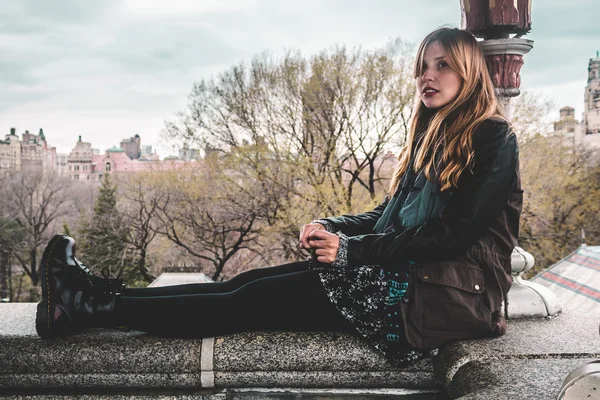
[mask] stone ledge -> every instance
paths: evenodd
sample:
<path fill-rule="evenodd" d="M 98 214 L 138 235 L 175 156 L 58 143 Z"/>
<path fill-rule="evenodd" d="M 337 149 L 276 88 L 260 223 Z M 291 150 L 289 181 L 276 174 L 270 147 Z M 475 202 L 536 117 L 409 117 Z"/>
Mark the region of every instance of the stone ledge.
<path fill-rule="evenodd" d="M 598 334 L 598 324 L 600 320 L 600 306 L 595 312 L 582 314 L 573 309 L 566 309 L 558 316 L 550 319 L 510 320 L 507 334 L 501 338 L 475 340 L 452 343 L 442 348 L 434 361 L 434 369 L 439 380 L 452 398 L 469 399 L 554 399 L 558 394 L 563 380 L 571 370 L 587 362 L 600 358 L 600 338 Z"/>
<path fill-rule="evenodd" d="M 123 395 L 106 393 L 102 394 L 60 395 L 17 395 L 2 397 L 3 399 L 18 400 L 59 400 L 76 398 L 80 400 L 103 400 L 107 399 L 116 400 L 189 400 L 274 400 L 285 399 L 296 400 L 300 398 L 304 399 L 325 400 L 337 400 L 358 399 L 362 400 L 400 398 L 411 400 L 444 400 L 448 399 L 443 393 L 414 389 L 384 389 L 380 390 L 348 389 L 301 389 L 279 388 L 277 389 L 230 389 L 216 390 L 210 393 L 206 392 L 167 394 L 149 394 Z"/>
<path fill-rule="evenodd" d="M 476 361 L 469 363 L 458 371 L 452 385 L 453 398 L 478 400 L 499 399 L 515 399 L 539 400 L 556 399 L 563 381 L 567 374 L 578 366 L 593 359 L 527 359 L 521 360 L 509 359 L 494 361 Z M 461 396 L 464 392 L 469 394 Z"/>
<path fill-rule="evenodd" d="M 84 391 L 116 391 L 120 394 L 131 393 L 194 391 L 205 389 L 251 388 L 357 388 L 423 389 L 420 393 L 438 393 L 443 389 L 436 383 L 431 360 L 427 359 L 406 368 L 397 368 L 352 335 L 329 333 L 260 332 L 219 337 L 212 340 L 160 338 L 136 332 L 91 329 L 57 339 L 43 340 L 36 335 L 34 324 L 36 304 L 0 304 L 0 393 L 66 394 Z"/>
<path fill-rule="evenodd" d="M 561 315 L 552 319 L 510 320 L 508 334 L 499 338 L 457 342 L 445 346 L 434 360 L 427 359 L 403 369 L 393 365 L 356 338 L 349 335 L 332 333 L 305 333 L 261 332 L 226 336 L 208 340 L 168 339 L 150 336 L 142 333 L 101 330 L 87 330 L 60 339 L 42 340 L 36 335 L 34 327 L 35 304 L 0 304 L 0 395 L 10 395 L 15 399 L 27 394 L 43 399 L 86 394 L 82 398 L 146 398 L 265 399 L 288 398 L 343 399 L 399 397 L 417 399 L 445 399 L 444 389 L 452 398 L 471 399 L 547 399 L 556 397 L 563 379 L 575 367 L 600 357 L 600 339 L 598 332 L 600 309 L 584 315 L 568 309 Z"/>

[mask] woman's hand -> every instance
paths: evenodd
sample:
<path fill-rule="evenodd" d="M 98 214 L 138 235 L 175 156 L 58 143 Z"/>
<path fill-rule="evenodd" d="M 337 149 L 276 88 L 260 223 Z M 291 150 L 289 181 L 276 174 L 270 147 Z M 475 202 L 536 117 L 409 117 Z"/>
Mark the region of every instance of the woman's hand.
<path fill-rule="evenodd" d="M 325 230 L 314 230 L 308 234 L 308 243 L 311 249 L 315 249 L 315 253 L 317 257 L 317 261 L 322 263 L 331 264 L 336 260 L 340 242 L 340 238 L 336 235 Z"/>
<path fill-rule="evenodd" d="M 308 250 L 312 248 L 311 247 L 308 242 L 308 238 L 309 234 L 316 230 L 325 230 L 325 228 L 322 224 L 316 223 L 310 223 L 312 224 L 307 224 L 301 227 L 299 242 L 299 246 L 304 249 Z"/>

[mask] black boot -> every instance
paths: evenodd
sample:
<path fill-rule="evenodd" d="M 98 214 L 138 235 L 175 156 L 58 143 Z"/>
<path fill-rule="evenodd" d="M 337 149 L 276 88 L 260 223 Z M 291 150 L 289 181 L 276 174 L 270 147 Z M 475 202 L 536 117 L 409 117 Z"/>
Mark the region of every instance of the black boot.
<path fill-rule="evenodd" d="M 94 275 L 81 263 L 75 258 L 75 240 L 65 235 L 56 235 L 51 240 L 45 250 L 41 262 L 40 273 L 42 285 L 42 300 L 38 305 L 36 319 L 36 328 L 38 335 L 44 338 L 53 337 L 87 327 L 107 327 L 114 326 L 112 315 L 116 296 L 122 292 L 123 287 L 121 279 L 103 279 Z"/>

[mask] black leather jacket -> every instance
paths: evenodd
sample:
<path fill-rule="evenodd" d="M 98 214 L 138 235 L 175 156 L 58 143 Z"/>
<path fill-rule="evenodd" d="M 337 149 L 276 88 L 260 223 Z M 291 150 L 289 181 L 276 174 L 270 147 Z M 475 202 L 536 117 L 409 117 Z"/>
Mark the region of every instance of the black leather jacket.
<path fill-rule="evenodd" d="M 373 210 L 359 215 L 347 215 L 325 219 L 348 237 L 347 260 L 349 265 L 379 264 L 391 268 L 401 260 L 409 260 L 415 263 L 402 308 L 407 338 L 414 347 L 427 349 L 437 347 L 449 340 L 504 333 L 505 325 L 500 308 L 511 284 L 510 267 L 511 254 L 517 240 L 523 192 L 520 183 L 517 139 L 504 121 L 486 120 L 473 133 L 474 162 L 472 170 L 466 170 L 460 178 L 457 187 L 445 192 L 433 189 L 428 203 L 428 220 L 412 227 L 410 221 L 420 220 L 413 214 L 419 209 L 407 207 L 412 197 L 422 195 L 424 176 L 422 171 L 412 178 L 410 170 L 403 178 L 398 191 Z M 393 216 L 389 211 L 395 202 Z"/>

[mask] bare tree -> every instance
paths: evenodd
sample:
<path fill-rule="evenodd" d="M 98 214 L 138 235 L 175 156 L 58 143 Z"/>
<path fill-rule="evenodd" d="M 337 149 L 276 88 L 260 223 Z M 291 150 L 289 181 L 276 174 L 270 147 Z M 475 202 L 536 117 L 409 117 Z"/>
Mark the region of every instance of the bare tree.
<path fill-rule="evenodd" d="M 523 144 L 538 135 L 547 136 L 551 133 L 552 124 L 550 117 L 550 112 L 554 106 L 553 102 L 539 93 L 530 91 L 523 91 L 518 97 L 514 98 L 511 108 L 512 112 L 511 121 L 515 127 L 519 138 L 519 142 Z"/>
<path fill-rule="evenodd" d="M 273 202 L 263 194 L 260 185 L 249 183 L 234 171 L 228 170 L 228 159 L 215 158 L 168 173 L 156 174 L 155 187 L 156 193 L 162 190 L 161 201 L 155 203 L 161 223 L 158 231 L 204 265 L 214 280 L 220 279 L 227 264 L 240 252 L 248 252 L 261 255 L 256 243 L 262 233 L 268 219 L 273 217 L 276 210 L 271 209 Z"/>
<path fill-rule="evenodd" d="M 14 257 L 18 260 L 25 272 L 30 278 L 33 285 L 37 285 L 39 280 L 38 257 L 41 245 L 47 242 L 52 233 L 51 230 L 59 217 L 67 214 L 69 210 L 69 196 L 70 182 L 67 178 L 59 177 L 56 173 L 31 170 L 26 172 L 15 173 L 8 182 L 6 186 L 6 207 L 11 217 L 26 234 L 21 245 L 20 251 L 13 252 Z"/>
<path fill-rule="evenodd" d="M 406 139 L 415 91 L 409 47 L 396 39 L 383 48 L 372 51 L 356 50 L 350 51 L 343 47 L 336 47 L 309 58 L 290 51 L 281 60 L 265 55 L 257 56 L 249 63 L 241 63 L 230 68 L 214 79 L 202 80 L 193 87 L 187 112 L 179 113 L 177 120 L 167 124 L 165 135 L 170 139 L 196 142 L 215 152 L 236 160 L 231 168 L 240 178 L 259 186 L 273 203 L 270 208 L 277 211 L 276 217 L 266 223 L 279 232 L 277 248 L 285 257 L 294 258 L 307 255 L 296 247 L 298 226 L 320 216 L 363 211 L 380 201 L 396 160 L 386 154 L 391 150 L 396 152 Z"/>
<path fill-rule="evenodd" d="M 0 213 L 0 301 L 6 301 L 7 298 L 10 301 L 13 297 L 11 281 L 12 269 L 11 261 L 14 257 L 14 254 L 19 251 L 24 241 L 26 233 L 22 227 L 6 213 L 2 204 L 0 204 L 0 209 L 3 209 Z"/>
<path fill-rule="evenodd" d="M 144 173 L 119 178 L 119 206 L 120 214 L 127 229 L 124 238 L 127 245 L 137 252 L 136 267 L 139 273 L 149 282 L 156 279 L 147 266 L 147 258 L 149 246 L 155 238 L 159 229 L 159 211 L 168 208 L 170 193 L 161 190 L 160 183 L 155 178 L 156 173 Z"/>
<path fill-rule="evenodd" d="M 308 59 L 290 52 L 282 60 L 275 60 L 264 55 L 255 58 L 250 64 L 241 63 L 220 74 L 217 79 L 204 80 L 195 85 L 190 97 L 189 111 L 179 114 L 180 119 L 167 125 L 167 137 L 182 140 L 195 140 L 227 153 L 249 143 L 268 147 L 267 160 L 241 159 L 242 168 L 255 168 L 264 161 L 275 162 L 295 172 L 290 178 L 305 184 L 296 194 L 310 199 L 330 213 L 340 212 L 339 205 L 323 199 L 322 190 L 331 190 L 346 208 L 352 208 L 356 185 L 365 190 L 372 199 L 376 196 L 379 166 L 378 161 L 389 148 L 397 148 L 405 141 L 414 95 L 414 85 L 410 70 L 412 61 L 407 55 L 407 46 L 397 39 L 384 48 L 370 52 L 359 50 L 351 52 L 342 47 L 335 48 Z M 270 184 L 282 184 L 280 174 Z M 306 191 L 307 187 L 314 188 L 313 192 Z"/>

